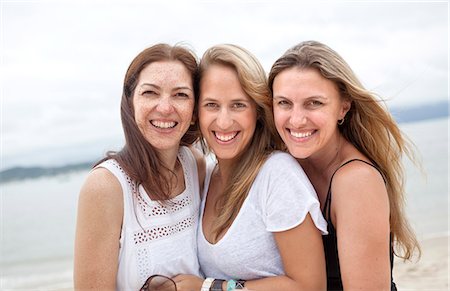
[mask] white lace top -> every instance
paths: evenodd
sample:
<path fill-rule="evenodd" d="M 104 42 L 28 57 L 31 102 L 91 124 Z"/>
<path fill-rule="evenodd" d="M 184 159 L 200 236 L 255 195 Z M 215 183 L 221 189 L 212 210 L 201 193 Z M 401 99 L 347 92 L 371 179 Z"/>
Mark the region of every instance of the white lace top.
<path fill-rule="evenodd" d="M 272 233 L 288 230 L 302 223 L 308 212 L 316 226 L 323 234 L 327 234 L 327 224 L 322 215 L 318 199 L 314 189 L 303 170 L 295 159 L 287 153 L 275 152 L 268 159 L 261 168 L 238 214 L 224 236 L 216 244 L 211 244 L 205 239 L 201 223 L 199 223 L 198 240 L 199 259 L 202 271 L 206 277 L 218 278 L 227 280 L 232 279 L 241 279 L 248 280 L 284 274 L 282 262 L 275 240 Z M 213 166 L 209 166 L 205 180 L 205 187 L 202 201 L 200 219 L 202 218 Z"/>
<path fill-rule="evenodd" d="M 139 290 L 149 276 L 156 274 L 164 275 L 170 277 L 180 274 L 189 274 L 200 275 L 197 253 L 196 233 L 198 221 L 200 199 L 197 166 L 196 161 L 190 149 L 186 147 L 180 147 L 178 157 L 184 170 L 185 190 L 170 202 L 164 206 L 150 199 L 143 187 L 135 184 L 115 160 L 108 160 L 97 166 L 106 168 L 116 176 L 122 186 L 124 202 L 124 215 L 120 240 L 119 262 L 117 278 L 117 290 Z"/>

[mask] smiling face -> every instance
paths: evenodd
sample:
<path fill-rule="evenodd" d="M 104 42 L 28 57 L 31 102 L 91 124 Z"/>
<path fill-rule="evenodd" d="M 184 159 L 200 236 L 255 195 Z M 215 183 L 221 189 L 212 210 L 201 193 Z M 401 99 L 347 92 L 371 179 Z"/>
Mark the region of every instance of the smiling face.
<path fill-rule="evenodd" d="M 200 86 L 199 115 L 199 121 L 201 132 L 207 143 L 214 153 L 218 160 L 228 160 L 238 158 L 243 152 L 249 144 L 255 131 L 257 115 L 255 102 L 244 92 L 239 81 L 236 71 L 230 67 L 216 64 L 207 68 L 201 79 Z"/>
<path fill-rule="evenodd" d="M 337 122 L 344 117 L 350 107 L 350 101 L 342 99 L 335 83 L 325 78 L 316 69 L 301 69 L 294 67 L 281 71 L 275 78 L 273 84 L 273 107 L 275 124 L 278 132 L 292 155 L 299 159 L 325 155 L 330 151 L 336 148 L 336 144 L 340 133 L 337 126 Z"/>
<path fill-rule="evenodd" d="M 146 139 L 158 152 L 172 150 L 177 152 L 182 137 L 189 128 L 193 113 L 195 100 L 191 75 L 184 65 L 178 61 L 162 61 L 160 62 L 154 62 L 145 67 L 141 72 L 133 96 L 133 103 L 136 122 L 140 130 Z"/>

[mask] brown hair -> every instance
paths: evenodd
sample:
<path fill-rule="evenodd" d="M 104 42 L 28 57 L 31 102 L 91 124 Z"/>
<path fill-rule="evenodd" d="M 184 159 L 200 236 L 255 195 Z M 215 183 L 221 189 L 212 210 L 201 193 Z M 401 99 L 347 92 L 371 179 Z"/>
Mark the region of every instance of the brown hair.
<path fill-rule="evenodd" d="M 133 103 L 134 92 L 141 72 L 145 67 L 154 62 L 161 61 L 178 61 L 182 63 L 191 75 L 194 91 L 196 106 L 198 97 L 198 65 L 196 56 L 192 51 L 179 45 L 171 46 L 167 44 L 156 44 L 144 50 L 136 56 L 129 66 L 125 76 L 121 104 L 121 117 L 123 129 L 125 137 L 125 146 L 118 152 L 108 152 L 106 157 L 102 161 L 112 158 L 116 160 L 131 179 L 138 185 L 142 185 L 150 197 L 154 200 L 168 200 L 170 196 L 170 192 L 171 188 L 169 179 L 160 174 L 162 169 L 168 169 L 164 166 L 153 147 L 145 138 L 139 129 L 135 120 L 135 115 Z M 198 139 L 198 125 L 196 121 L 195 125 L 191 125 L 180 141 L 180 145 L 191 145 Z M 193 113 L 196 114 L 196 107 Z"/>
<path fill-rule="evenodd" d="M 302 69 L 312 68 L 318 70 L 323 77 L 335 83 L 338 87 L 341 97 L 351 101 L 351 108 L 346 115 L 344 123 L 338 127 L 343 136 L 374 163 L 381 171 L 385 179 L 390 205 L 390 229 L 397 246 L 403 253 L 400 257 L 410 259 L 413 251 L 417 248 L 420 255 L 420 248 L 417 240 L 404 214 L 404 172 L 402 162 L 402 157 L 405 153 L 412 161 L 416 162 L 413 150 L 414 146 L 401 132 L 397 124 L 375 94 L 365 89 L 349 66 L 342 57 L 329 47 L 317 41 L 305 41 L 291 48 L 273 64 L 270 72 L 268 82 L 271 91 L 274 80 L 279 73 L 289 68 L 296 67 Z"/>
<path fill-rule="evenodd" d="M 257 110 L 257 119 L 255 131 L 252 140 L 246 149 L 233 166 L 232 174 L 222 194 L 218 200 L 216 206 L 220 214 L 214 222 L 213 232 L 216 238 L 226 229 L 230 226 L 238 213 L 261 167 L 264 163 L 268 156 L 273 150 L 273 139 L 277 136 L 272 116 L 271 101 L 267 84 L 266 75 L 261 65 L 253 54 L 241 47 L 229 44 L 223 44 L 212 47 L 205 52 L 200 62 L 200 78 L 211 65 L 216 64 L 227 66 L 233 68 L 236 72 L 240 83 L 245 93 L 255 102 Z"/>

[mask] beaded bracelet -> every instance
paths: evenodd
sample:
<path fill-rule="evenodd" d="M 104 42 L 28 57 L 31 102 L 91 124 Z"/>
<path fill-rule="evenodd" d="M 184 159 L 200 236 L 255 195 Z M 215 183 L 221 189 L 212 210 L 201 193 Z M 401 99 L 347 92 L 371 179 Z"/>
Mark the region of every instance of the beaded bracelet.
<path fill-rule="evenodd" d="M 227 291 L 232 291 L 236 289 L 236 281 L 232 279 L 230 280 L 228 280 L 227 283 Z"/>
<path fill-rule="evenodd" d="M 201 287 L 201 291 L 209 291 L 211 286 L 214 281 L 214 278 L 206 278 L 203 282 Z"/>
<path fill-rule="evenodd" d="M 246 280 L 229 280 L 227 283 L 227 291 L 230 291 L 238 289 L 244 289 Z"/>

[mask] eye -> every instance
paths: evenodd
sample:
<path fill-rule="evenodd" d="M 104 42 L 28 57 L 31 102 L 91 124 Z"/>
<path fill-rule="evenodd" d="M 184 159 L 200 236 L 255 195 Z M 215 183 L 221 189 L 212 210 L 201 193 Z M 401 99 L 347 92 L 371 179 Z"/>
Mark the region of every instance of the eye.
<path fill-rule="evenodd" d="M 215 109 L 219 108 L 219 105 L 217 103 L 210 102 L 206 103 L 202 106 L 208 109 Z"/>
<path fill-rule="evenodd" d="M 276 105 L 283 108 L 289 108 L 291 104 L 291 102 L 288 102 L 290 101 L 283 99 L 279 99 L 281 100 L 276 101 Z"/>
<path fill-rule="evenodd" d="M 143 97 L 144 96 L 157 95 L 157 92 L 152 90 L 146 90 L 142 92 Z"/>
<path fill-rule="evenodd" d="M 318 107 L 324 104 L 322 103 L 324 102 L 322 102 L 318 100 L 311 100 L 306 104 L 313 107 Z"/>
<path fill-rule="evenodd" d="M 175 96 L 183 98 L 188 98 L 190 97 L 189 94 L 182 92 L 177 92 L 175 95 Z"/>
<path fill-rule="evenodd" d="M 247 107 L 248 106 L 244 103 L 240 102 L 235 102 L 237 103 L 233 103 L 232 106 L 233 109 L 242 109 Z"/>

